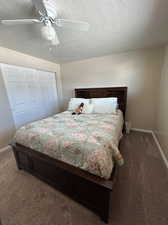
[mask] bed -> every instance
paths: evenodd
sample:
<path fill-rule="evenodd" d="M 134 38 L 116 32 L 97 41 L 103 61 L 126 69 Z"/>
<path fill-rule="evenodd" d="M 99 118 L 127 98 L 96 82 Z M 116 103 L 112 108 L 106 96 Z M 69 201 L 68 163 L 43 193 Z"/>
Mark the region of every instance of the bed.
<path fill-rule="evenodd" d="M 112 156 L 107 154 L 106 148 L 98 155 L 91 155 L 91 151 L 92 149 L 105 146 L 110 143 L 111 127 L 116 130 L 113 136 L 119 136 L 122 127 L 118 128 L 118 134 L 117 132 L 117 128 L 110 123 L 110 121 L 121 121 L 121 111 L 124 119 L 125 118 L 127 94 L 127 87 L 113 87 L 111 88 L 91 88 L 75 89 L 75 97 L 82 98 L 96 98 L 117 97 L 118 101 L 119 111 L 119 115 L 87 115 L 73 116 L 67 112 L 55 115 L 54 116 L 41 121 L 30 124 L 22 128 L 17 132 L 15 144 L 13 145 L 13 149 L 18 168 L 25 170 L 46 182 L 96 212 L 101 217 L 104 222 L 108 222 L 110 195 L 115 182 L 118 168 L 117 163 L 120 164 L 121 156 L 117 149 L 109 152 L 116 157 L 114 162 L 109 160 Z M 97 126 L 97 132 L 101 128 L 108 131 L 98 144 L 95 141 L 94 136 L 91 135 Z M 78 133 L 67 132 L 73 130 L 73 126 L 80 127 Z M 98 157 L 100 165 L 95 165 L 92 160 Z M 86 131 L 89 132 L 88 138 L 85 133 L 79 133 L 87 130 L 86 127 L 91 128 Z M 55 140 L 51 134 L 51 130 L 56 133 Z M 81 142 L 84 138 L 91 141 L 87 147 L 89 141 Z M 76 149 L 79 149 L 83 148 L 83 152 L 77 152 Z M 71 137 L 70 141 L 61 141 Z M 115 149 L 115 146 L 111 145 L 111 149 Z M 52 151 L 49 151 L 49 147 L 53 147 Z M 77 143 L 74 138 L 80 139 Z M 58 127 L 54 131 L 53 127 Z M 83 146 L 76 147 L 77 144 Z M 39 135 L 40 137 L 40 145 L 39 142 Z M 46 134 L 48 135 L 46 140 Z M 85 154 L 80 153 L 85 152 Z"/>

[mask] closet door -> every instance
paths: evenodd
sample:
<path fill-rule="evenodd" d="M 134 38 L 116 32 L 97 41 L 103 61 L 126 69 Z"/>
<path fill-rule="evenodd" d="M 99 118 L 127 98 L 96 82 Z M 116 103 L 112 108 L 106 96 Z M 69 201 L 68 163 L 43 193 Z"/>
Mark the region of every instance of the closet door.
<path fill-rule="evenodd" d="M 20 67 L 15 66 L 11 65 L 2 64 L 1 66 L 5 83 L 12 112 L 16 127 L 17 128 L 21 126 L 30 122 L 44 118 L 54 114 L 58 112 L 58 101 L 56 84 L 55 73 L 50 72 L 46 72 L 28 68 Z"/>

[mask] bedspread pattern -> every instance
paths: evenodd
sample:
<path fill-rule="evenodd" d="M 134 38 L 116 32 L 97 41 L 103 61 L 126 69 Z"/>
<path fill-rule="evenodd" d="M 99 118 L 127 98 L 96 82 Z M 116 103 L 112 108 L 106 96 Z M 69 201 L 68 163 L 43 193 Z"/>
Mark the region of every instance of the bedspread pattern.
<path fill-rule="evenodd" d="M 113 159 L 120 165 L 123 165 L 123 159 L 118 149 L 118 146 L 121 135 L 123 121 L 121 111 L 118 115 L 108 114 L 92 114 L 72 115 L 68 112 L 63 112 L 42 120 L 31 123 L 20 128 L 16 133 L 14 138 L 14 142 L 38 151 L 57 159 L 90 172 L 91 173 L 97 175 L 106 179 L 110 178 L 113 167 Z"/>

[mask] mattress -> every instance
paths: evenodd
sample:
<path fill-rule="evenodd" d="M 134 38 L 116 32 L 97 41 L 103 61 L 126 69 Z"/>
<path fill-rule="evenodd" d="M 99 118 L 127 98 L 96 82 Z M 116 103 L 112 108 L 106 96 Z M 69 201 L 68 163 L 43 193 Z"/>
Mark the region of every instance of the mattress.
<path fill-rule="evenodd" d="M 119 165 L 123 165 L 124 160 L 118 148 L 119 142 L 122 136 L 123 118 L 122 112 L 119 109 L 116 114 L 91 114 L 71 115 L 71 113 L 67 111 L 62 113 L 57 114 L 51 117 L 28 124 L 18 129 L 14 138 L 14 143 L 17 143 L 34 150 L 45 154 L 79 168 L 106 179 L 110 178 L 115 162 Z"/>

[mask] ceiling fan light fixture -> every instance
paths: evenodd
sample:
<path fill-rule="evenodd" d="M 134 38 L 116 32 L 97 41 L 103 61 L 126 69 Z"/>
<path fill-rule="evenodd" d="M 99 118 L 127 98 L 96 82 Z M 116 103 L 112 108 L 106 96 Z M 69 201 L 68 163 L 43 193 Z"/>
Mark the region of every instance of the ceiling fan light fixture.
<path fill-rule="evenodd" d="M 55 35 L 55 39 L 54 39 L 51 41 L 52 45 L 56 46 L 60 44 L 60 42 L 58 38 L 57 33 Z"/>
<path fill-rule="evenodd" d="M 49 23 L 45 25 L 41 28 L 41 33 L 43 38 L 49 41 L 53 41 L 55 39 L 56 35 L 55 29 L 54 29 L 50 23 Z"/>

